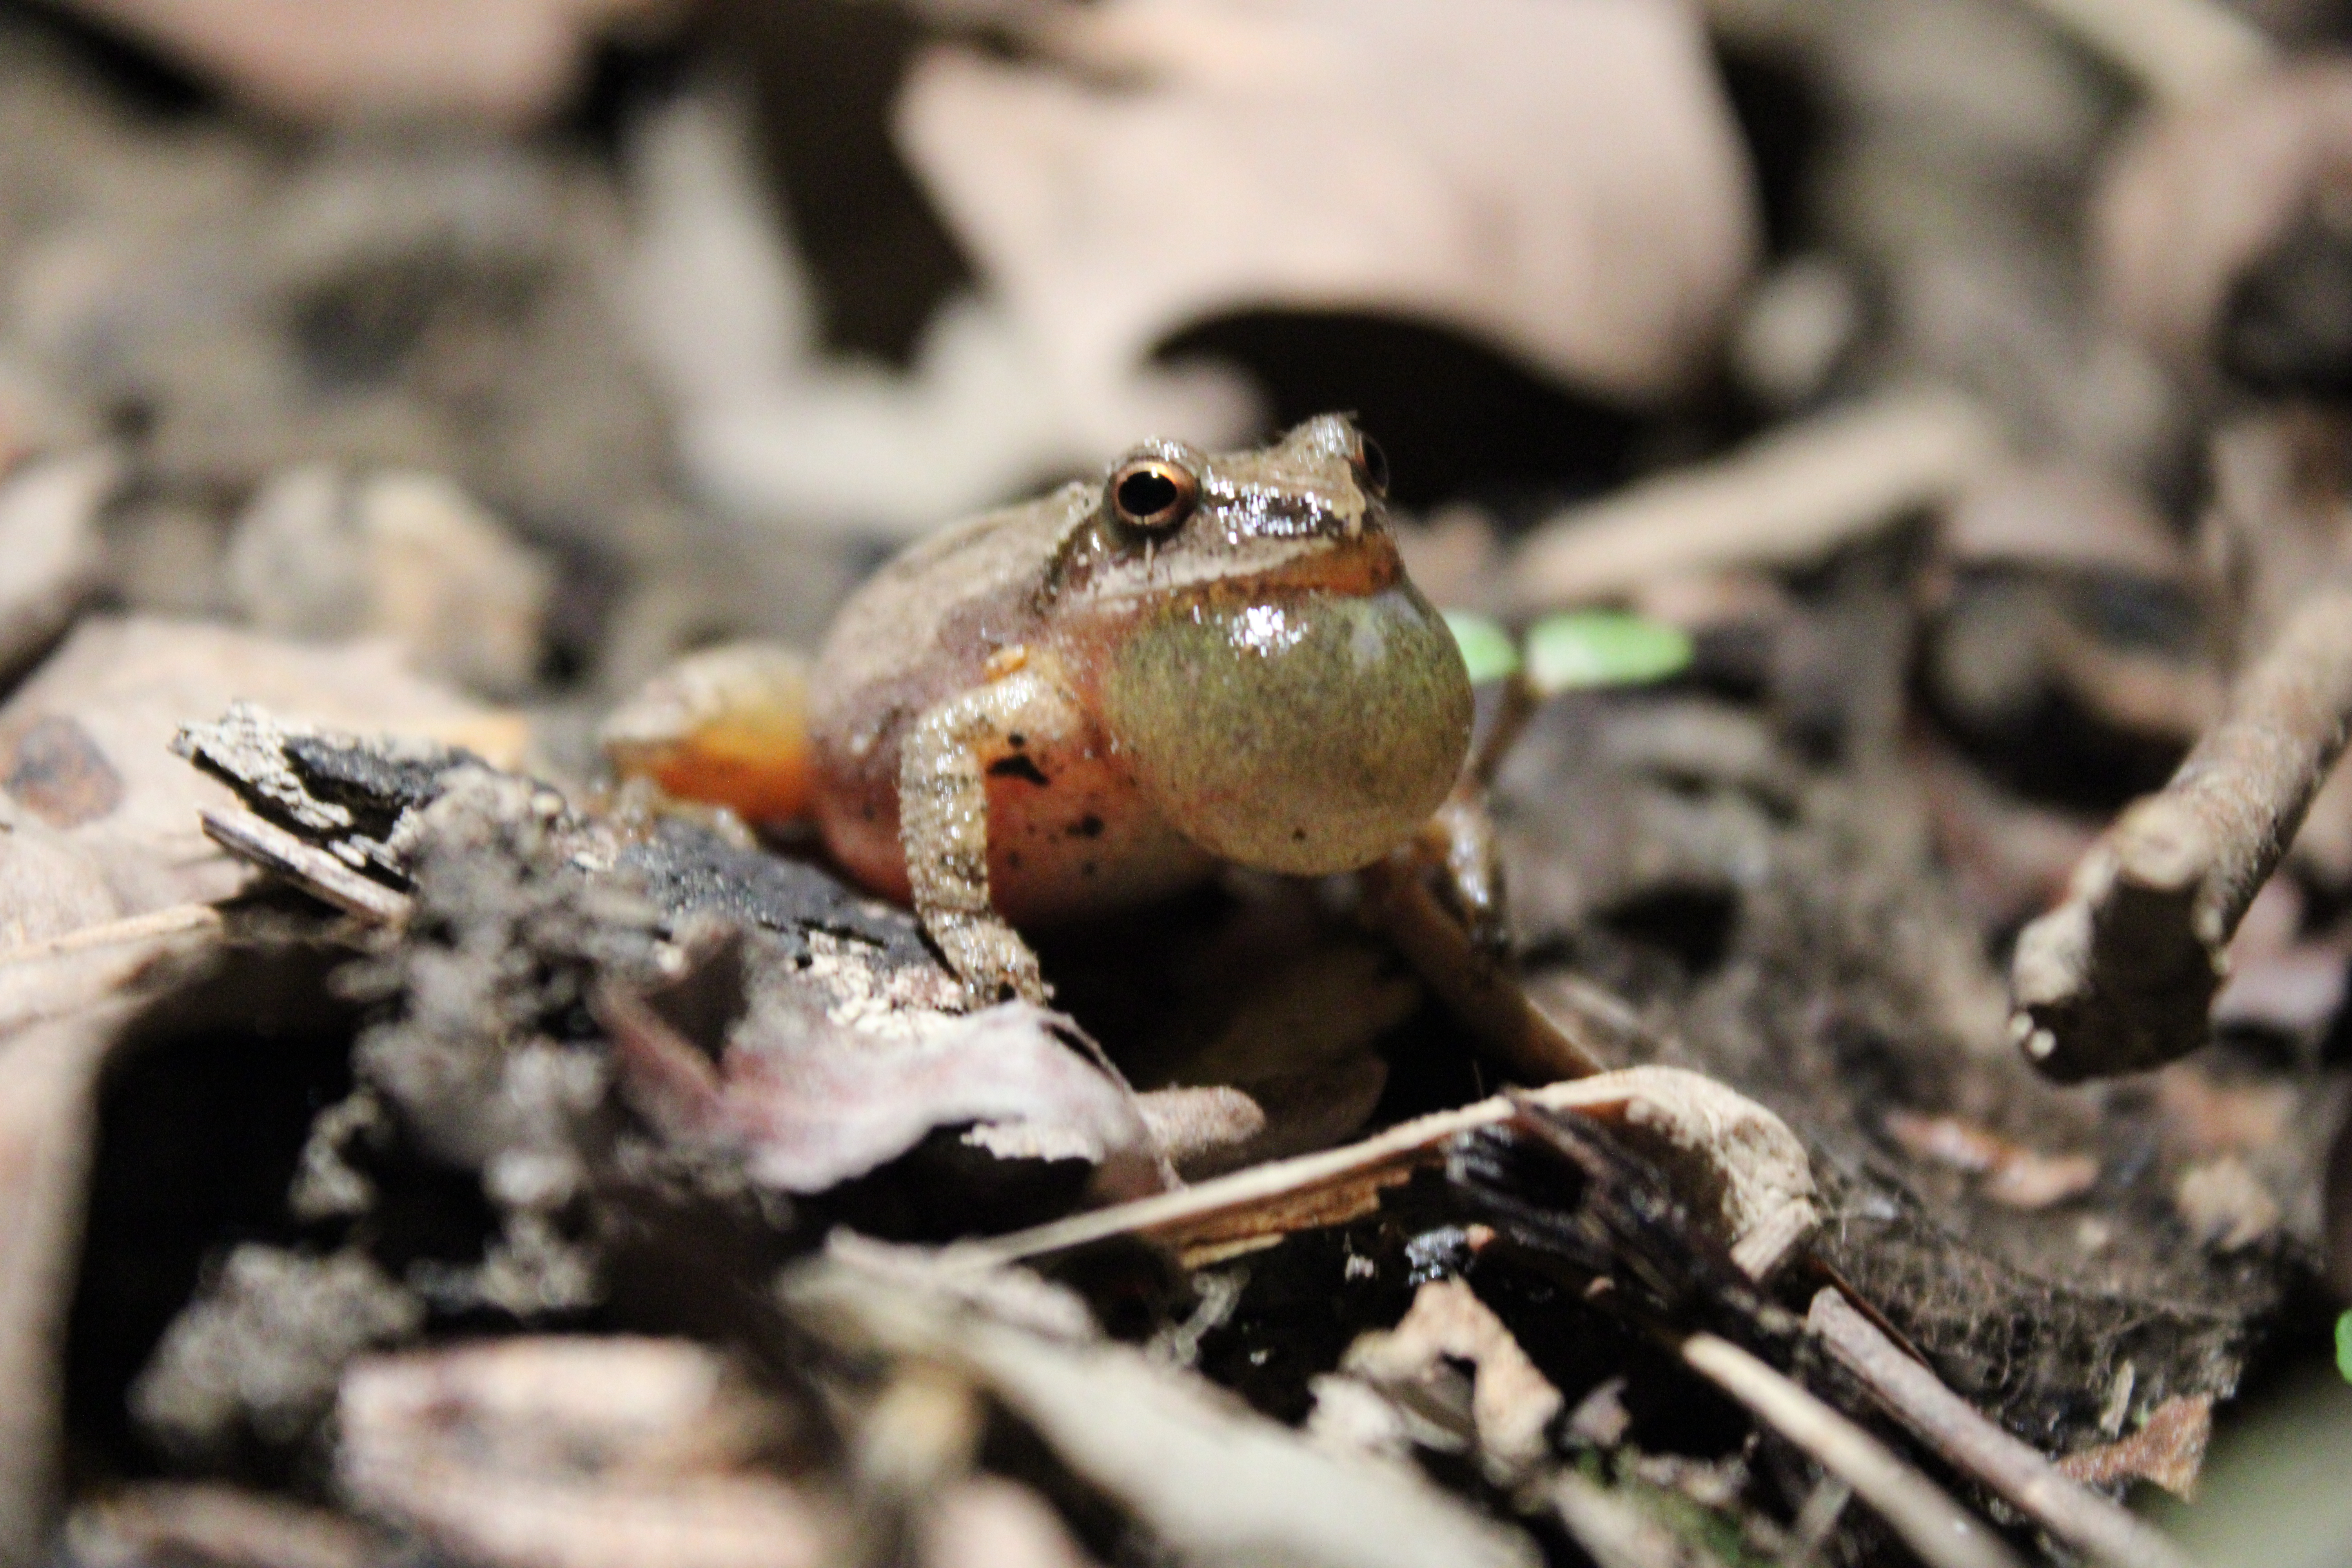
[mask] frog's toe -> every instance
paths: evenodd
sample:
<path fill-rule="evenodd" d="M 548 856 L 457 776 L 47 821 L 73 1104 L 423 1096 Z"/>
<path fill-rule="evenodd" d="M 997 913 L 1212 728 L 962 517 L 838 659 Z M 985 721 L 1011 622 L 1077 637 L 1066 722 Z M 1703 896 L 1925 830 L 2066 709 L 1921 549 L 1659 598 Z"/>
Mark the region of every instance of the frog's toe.
<path fill-rule="evenodd" d="M 677 660 L 616 709 L 599 730 L 599 744 L 618 776 L 648 779 L 674 796 L 728 807 L 751 823 L 780 823 L 810 815 L 814 792 L 813 750 L 808 721 L 808 660 L 780 643 L 743 642 L 700 650 Z"/>
<path fill-rule="evenodd" d="M 998 921 L 948 921 L 933 926 L 933 935 L 950 965 L 964 984 L 968 1002 L 974 1009 L 1017 998 L 1043 1006 L 1050 1000 L 1051 990 L 1043 978 L 1038 958 L 1019 935 Z"/>

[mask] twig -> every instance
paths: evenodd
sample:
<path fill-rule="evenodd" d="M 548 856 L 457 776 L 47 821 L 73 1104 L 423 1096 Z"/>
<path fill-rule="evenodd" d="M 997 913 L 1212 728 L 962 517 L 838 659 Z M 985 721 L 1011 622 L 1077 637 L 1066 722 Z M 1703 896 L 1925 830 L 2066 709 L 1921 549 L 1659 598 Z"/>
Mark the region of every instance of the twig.
<path fill-rule="evenodd" d="M 1895 392 L 1783 426 L 1719 459 L 1642 483 L 1610 498 L 1570 510 L 1542 525 L 1521 547 L 1507 576 L 1516 608 L 1526 613 L 1622 595 L 1649 581 L 1739 565 L 1795 565 L 1817 559 L 1908 512 L 1949 498 L 1999 453 L 2000 439 L 1975 404 L 1948 389 Z"/>
<path fill-rule="evenodd" d="M 146 941 L 184 932 L 217 930 L 223 921 L 217 910 L 207 904 L 186 903 L 95 925 L 21 944 L 0 952 L 0 966 L 34 963 L 66 954 Z"/>
<path fill-rule="evenodd" d="M 1528 1105 L 1606 1118 L 1630 1114 L 1638 1105 L 1645 1133 L 1664 1137 L 1709 1164 L 1722 1194 L 1717 1215 L 1706 1216 L 1737 1263 L 1753 1278 L 1767 1278 L 1815 1224 L 1811 1174 L 1802 1144 L 1775 1116 L 1718 1083 L 1684 1069 L 1646 1066 L 1563 1082 L 1418 1118 L 1346 1147 L 1257 1165 L 1184 1189 L 1083 1214 L 959 1248 L 973 1261 L 1014 1262 L 1052 1255 L 1118 1237 L 1142 1237 L 1173 1247 L 1193 1266 L 1272 1243 L 1293 1231 L 1342 1224 L 1376 1211 L 1383 1192 L 1409 1181 L 1415 1171 L 1442 1165 L 1456 1135 L 1512 1121 Z"/>
<path fill-rule="evenodd" d="M 1680 1347 L 1684 1361 L 1841 1479 L 1880 1515 L 1931 1568 L 2022 1568 L 2018 1558 L 1983 1523 L 1872 1436 L 1754 1355 L 1710 1333 L 1692 1334 Z"/>
<path fill-rule="evenodd" d="M 2274 641 L 2233 687 L 2230 713 L 2201 739 L 2164 789 L 2129 806 L 2077 867 L 2066 900 L 2020 934 L 2012 966 L 2013 1036 L 2042 1071 L 2063 1081 L 2151 1068 L 2196 1049 L 2207 1037 L 2209 1006 L 2226 973 L 2225 949 L 2243 913 L 2293 838 L 2314 795 L 2344 747 L 2352 713 L 2352 577 L 2340 575 L 2314 587 L 2285 615 Z"/>
<path fill-rule="evenodd" d="M 407 919 L 413 900 L 355 871 L 332 856 L 254 814 L 241 810 L 207 808 L 200 814 L 205 833 L 226 849 L 265 868 L 351 915 L 377 923 L 396 924 Z"/>
<path fill-rule="evenodd" d="M 1959 1469 L 1966 1471 L 2061 1540 L 2110 1568 L 2193 1568 L 2190 1560 L 2164 1536 L 2121 1508 L 2068 1479 L 2039 1453 L 1990 1421 L 1937 1379 L 1934 1373 L 1908 1357 L 1832 1287 L 1825 1287 L 1812 1298 L 1808 1324 L 1833 1357 L 1865 1386 L 1884 1408 Z"/>
<path fill-rule="evenodd" d="M 2266 36 L 2239 13 L 2210 0 L 2034 0 L 2043 12 L 2138 82 L 2151 97 L 2163 103 L 2184 106 L 2211 100 L 2273 65 L 2278 53 Z"/>

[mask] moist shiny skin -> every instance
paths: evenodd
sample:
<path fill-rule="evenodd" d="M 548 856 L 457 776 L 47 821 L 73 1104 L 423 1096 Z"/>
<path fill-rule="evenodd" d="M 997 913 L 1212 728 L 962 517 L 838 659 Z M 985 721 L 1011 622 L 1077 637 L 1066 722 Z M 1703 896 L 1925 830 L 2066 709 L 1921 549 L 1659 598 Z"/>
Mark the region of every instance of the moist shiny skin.
<path fill-rule="evenodd" d="M 1366 865 L 1413 832 L 1451 788 L 1468 742 L 1471 701 L 1465 672 L 1442 620 L 1405 578 L 1360 437 L 1344 418 L 1327 416 L 1258 450 L 1213 458 L 1168 442 L 1137 449 L 1197 480 L 1199 500 L 1179 527 L 1149 532 L 1126 524 L 1110 486 L 1076 485 L 952 528 L 891 563 L 845 606 L 818 657 L 812 710 L 820 830 L 836 860 L 873 889 L 904 899 L 909 881 L 898 812 L 902 746 L 913 726 L 943 703 L 1018 676 L 1027 705 L 984 752 L 988 893 L 1010 921 L 1051 921 L 1172 892 L 1227 861 L 1308 875 Z"/>

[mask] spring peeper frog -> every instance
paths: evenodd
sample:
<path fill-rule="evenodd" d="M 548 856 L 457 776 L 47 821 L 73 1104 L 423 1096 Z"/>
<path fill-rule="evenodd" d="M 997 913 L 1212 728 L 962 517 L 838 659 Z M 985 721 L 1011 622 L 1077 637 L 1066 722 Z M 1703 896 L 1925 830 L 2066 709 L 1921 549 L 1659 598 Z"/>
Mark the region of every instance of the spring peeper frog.
<path fill-rule="evenodd" d="M 1350 870 L 1374 861 L 1420 829 L 1456 781 L 1470 739 L 1473 700 L 1464 664 L 1442 618 L 1405 577 L 1386 514 L 1381 460 L 1347 418 L 1324 415 L 1263 449 L 1213 457 L 1164 440 L 1137 447 L 1097 485 L 1077 484 L 949 529 L 890 563 L 846 604 L 827 636 L 810 684 L 813 810 L 831 855 L 874 889 L 908 899 L 975 1000 L 1045 994 L 1035 957 L 1013 928 L 1158 897 L 1205 878 L 1221 861 L 1303 876 Z"/>

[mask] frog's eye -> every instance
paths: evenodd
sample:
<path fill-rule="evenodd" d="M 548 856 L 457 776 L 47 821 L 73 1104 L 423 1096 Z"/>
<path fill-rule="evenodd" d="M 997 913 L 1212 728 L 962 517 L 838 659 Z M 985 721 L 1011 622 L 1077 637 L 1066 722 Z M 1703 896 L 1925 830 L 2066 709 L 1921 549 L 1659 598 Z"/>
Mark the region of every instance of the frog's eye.
<path fill-rule="evenodd" d="M 1117 521 L 1125 526 L 1150 532 L 1163 532 L 1181 523 L 1192 511 L 1199 496 L 1199 481 L 1192 472 L 1178 464 L 1155 458 L 1127 462 L 1111 475 L 1107 494 Z"/>
<path fill-rule="evenodd" d="M 1349 459 L 1364 487 L 1374 498 L 1385 498 L 1389 488 L 1390 471 L 1387 458 L 1381 447 L 1370 437 L 1359 435 L 1357 449 Z"/>

